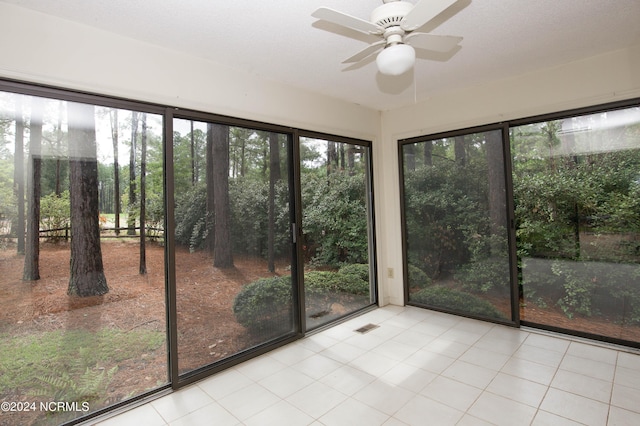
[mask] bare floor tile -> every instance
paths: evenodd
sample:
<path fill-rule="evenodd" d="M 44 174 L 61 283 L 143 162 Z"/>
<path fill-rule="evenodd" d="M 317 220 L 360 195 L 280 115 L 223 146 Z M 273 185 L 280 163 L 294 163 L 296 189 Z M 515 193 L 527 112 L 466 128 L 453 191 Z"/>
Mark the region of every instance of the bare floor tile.
<path fill-rule="evenodd" d="M 530 426 L 615 425 L 640 425 L 640 354 L 558 335 L 516 329 L 411 307 L 393 306 L 375 310 L 209 377 L 195 384 L 98 423 L 102 425 L 135 426 L 273 425 L 350 426 L 356 424 L 395 426 L 432 425 L 480 426 L 487 425 Z M 370 322 L 381 326 L 373 332 L 358 335 L 353 329 Z"/>

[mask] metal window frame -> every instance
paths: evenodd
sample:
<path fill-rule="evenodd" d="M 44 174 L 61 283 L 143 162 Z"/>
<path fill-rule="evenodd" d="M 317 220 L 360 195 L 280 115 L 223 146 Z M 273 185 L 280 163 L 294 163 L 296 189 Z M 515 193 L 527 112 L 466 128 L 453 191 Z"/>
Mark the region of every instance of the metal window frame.
<path fill-rule="evenodd" d="M 640 108 L 640 98 L 631 98 L 617 101 L 546 113 L 520 118 L 513 119 L 502 122 L 448 131 L 398 140 L 398 156 L 400 179 L 401 218 L 405 304 L 412 305 L 408 301 L 406 222 L 404 203 L 404 173 L 402 149 L 403 145 L 448 137 L 464 135 L 499 128 L 503 129 L 503 145 L 505 178 L 507 197 L 507 215 L 509 223 L 509 251 L 512 288 L 512 311 L 514 320 L 512 324 L 505 324 L 519 327 L 524 326 L 613 344 L 635 348 L 640 348 L 640 342 L 631 341 L 588 333 L 544 324 L 540 324 L 520 319 L 520 302 L 521 284 L 518 277 L 517 264 L 517 249 L 515 235 L 515 209 L 513 189 L 513 166 L 511 150 L 510 130 L 515 127 L 548 121 L 562 119 L 637 107 Z M 463 316 L 467 315 L 430 307 L 426 307 L 430 309 L 447 312 Z M 495 322 L 490 319 L 482 318 L 476 318 L 490 322 Z"/>
<path fill-rule="evenodd" d="M 415 306 L 485 321 L 516 327 L 520 325 L 519 311 L 517 302 L 519 298 L 517 276 L 517 271 L 514 266 L 516 257 L 513 198 L 510 174 L 510 155 L 508 139 L 508 127 L 505 122 L 498 123 L 420 136 L 398 140 L 398 151 L 399 183 L 402 245 L 403 267 L 403 278 L 404 300 L 405 305 Z M 465 135 L 488 132 L 497 130 L 501 132 L 502 149 L 505 190 L 506 224 L 508 244 L 511 314 L 511 320 L 503 320 L 474 315 L 467 313 L 435 306 L 428 306 L 410 301 L 408 281 L 408 251 L 405 200 L 405 180 L 403 146 L 412 144 Z"/>
<path fill-rule="evenodd" d="M 295 153 L 295 182 L 297 186 L 296 191 L 296 202 L 298 206 L 296 220 L 298 233 L 298 237 L 302 237 L 302 213 L 303 207 L 301 197 L 301 163 L 300 152 L 301 138 L 317 139 L 360 146 L 367 148 L 365 185 L 367 192 L 367 212 L 370 278 L 371 293 L 370 298 L 370 304 L 335 320 L 310 329 L 306 325 L 306 315 L 304 311 L 304 270 L 300 266 L 298 276 L 302 305 L 302 311 L 300 312 L 302 328 L 305 334 L 313 334 L 347 320 L 378 306 L 378 283 L 377 251 L 375 227 L 375 211 L 373 181 L 373 143 L 370 141 L 318 132 L 302 130 L 298 130 L 296 134 Z M 302 267 L 304 263 L 300 244 L 298 257 Z"/>
<path fill-rule="evenodd" d="M 601 104 L 571 109 L 564 110 L 511 120 L 507 122 L 509 131 L 513 128 L 521 126 L 556 120 L 583 116 L 631 108 L 640 108 L 640 98 L 633 98 Z M 640 341 L 632 341 L 575 330 L 547 324 L 542 324 L 530 321 L 522 320 L 520 325 L 524 326 L 577 337 L 617 345 L 640 349 Z M 510 191 L 513 192 L 512 186 Z"/>
<path fill-rule="evenodd" d="M 304 300 L 303 284 L 298 277 L 303 276 L 301 250 L 298 235 L 293 234 L 292 261 L 292 276 L 296 282 L 294 286 L 294 332 L 233 355 L 220 361 L 180 375 L 177 360 L 177 317 L 176 294 L 175 234 L 173 143 L 173 122 L 174 118 L 210 122 L 287 135 L 289 164 L 288 171 L 292 233 L 301 232 L 302 221 L 300 187 L 300 159 L 299 146 L 301 137 L 319 138 L 369 147 L 368 164 L 369 232 L 370 249 L 375 303 L 368 307 L 338 319 L 322 327 L 327 328 L 374 308 L 377 304 L 377 285 L 375 237 L 372 146 L 371 142 L 342 136 L 200 111 L 107 95 L 45 85 L 0 77 L 0 91 L 63 101 L 91 104 L 97 106 L 130 110 L 163 116 L 163 175 L 165 218 L 165 248 L 164 252 L 167 355 L 167 383 L 157 388 L 69 421 L 64 425 L 73 425 L 104 417 L 142 403 L 188 385 L 245 361 L 256 357 L 299 339 L 320 329 L 305 331 Z"/>

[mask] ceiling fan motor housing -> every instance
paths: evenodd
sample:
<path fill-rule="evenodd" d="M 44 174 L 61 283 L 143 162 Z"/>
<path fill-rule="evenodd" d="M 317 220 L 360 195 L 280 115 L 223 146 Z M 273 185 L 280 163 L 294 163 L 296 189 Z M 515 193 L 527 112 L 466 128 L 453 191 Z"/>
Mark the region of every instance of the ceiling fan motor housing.
<path fill-rule="evenodd" d="M 402 20 L 414 6 L 414 4 L 406 1 L 389 0 L 385 0 L 385 3 L 372 11 L 370 22 L 386 29 L 395 26 L 400 26 Z"/>

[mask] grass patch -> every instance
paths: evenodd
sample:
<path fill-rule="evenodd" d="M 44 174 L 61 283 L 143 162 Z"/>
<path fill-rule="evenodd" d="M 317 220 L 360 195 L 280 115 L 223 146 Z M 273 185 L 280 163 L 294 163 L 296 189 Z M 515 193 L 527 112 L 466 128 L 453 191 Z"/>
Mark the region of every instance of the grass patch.
<path fill-rule="evenodd" d="M 21 395 L 32 394 L 36 396 L 57 383 L 75 393 L 81 388 L 80 384 L 89 382 L 92 375 L 96 381 L 107 381 L 106 386 L 115 372 L 112 367 L 125 360 L 139 358 L 144 354 L 153 351 L 165 343 L 165 334 L 161 332 L 140 330 L 127 332 L 115 329 L 103 329 L 96 332 L 84 330 L 58 330 L 41 334 L 15 337 L 7 334 L 0 335 L 0 395 L 8 395 L 14 393 Z M 53 389 L 54 393 L 65 389 Z"/>

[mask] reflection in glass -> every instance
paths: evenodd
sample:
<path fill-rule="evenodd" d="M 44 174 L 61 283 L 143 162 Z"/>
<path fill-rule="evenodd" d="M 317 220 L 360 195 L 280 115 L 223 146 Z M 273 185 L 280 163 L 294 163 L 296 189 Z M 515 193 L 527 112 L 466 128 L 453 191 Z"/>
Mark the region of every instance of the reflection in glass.
<path fill-rule="evenodd" d="M 164 212 L 162 116 L 146 113 L 0 92 L 0 372 L 0 401 L 34 401 L 39 409 L 26 412 L 2 413 L 2 424 L 59 424 L 168 384 L 163 233 Z M 68 402 L 72 408 L 47 412 L 38 404 L 53 401 Z"/>
<path fill-rule="evenodd" d="M 408 270 L 408 299 L 412 303 L 480 317 L 504 320 L 511 320 L 511 292 L 507 235 L 507 218 L 502 141 L 502 134 L 500 130 L 404 144 L 402 148 L 405 232 Z"/>
<path fill-rule="evenodd" d="M 307 330 L 311 329 L 368 306 L 375 302 L 372 284 L 374 275 L 371 271 L 371 245 L 369 185 L 369 147 L 321 139 L 300 138 L 303 228 L 304 281 Z"/>
<path fill-rule="evenodd" d="M 294 295 L 291 274 L 291 219 L 288 163 L 290 141 L 287 135 L 270 132 L 183 119 L 174 119 L 175 215 L 178 358 L 179 373 L 183 374 L 219 361 L 246 350 L 294 332 Z"/>
<path fill-rule="evenodd" d="M 513 174 L 519 261 L 523 298 L 521 317 L 528 322 L 640 343 L 640 109 L 636 107 L 519 126 L 511 129 L 511 140 L 514 170 Z"/>

